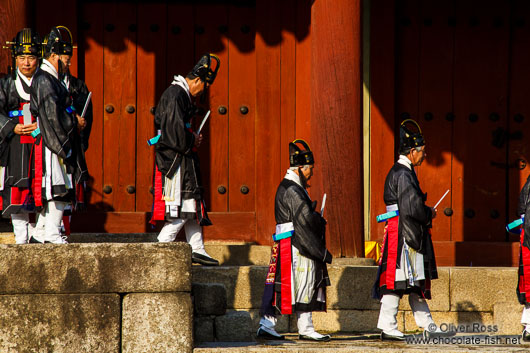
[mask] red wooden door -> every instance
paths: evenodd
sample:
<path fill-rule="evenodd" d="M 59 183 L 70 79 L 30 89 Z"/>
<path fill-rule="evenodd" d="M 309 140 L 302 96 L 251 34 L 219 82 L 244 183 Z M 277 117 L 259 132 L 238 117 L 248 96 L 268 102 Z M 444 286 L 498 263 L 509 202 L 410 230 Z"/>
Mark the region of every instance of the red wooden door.
<path fill-rule="evenodd" d="M 523 137 L 529 113 L 525 86 L 529 73 L 526 63 L 529 53 L 526 44 L 530 34 L 522 16 L 529 7 L 524 1 L 508 2 L 470 0 L 445 2 L 408 0 L 396 3 L 395 21 L 396 41 L 396 86 L 395 95 L 396 119 L 391 123 L 396 127 L 403 118 L 412 117 L 420 123 L 427 141 L 427 160 L 417 171 L 423 188 L 429 195 L 428 204 L 433 205 L 448 188 L 451 192 L 438 209 L 438 218 L 434 221 L 433 236 L 434 241 L 450 241 L 453 245 L 441 242 L 438 247 L 446 257 L 450 247 L 455 264 L 469 264 L 469 247 L 460 247 L 458 242 L 503 242 L 509 239 L 504 228 L 506 223 L 514 218 L 517 205 L 517 196 L 529 173 L 526 163 L 530 149 L 530 142 Z M 509 249 L 507 254 L 497 254 L 510 258 L 512 253 Z"/>
<path fill-rule="evenodd" d="M 78 216 L 78 230 L 102 230 L 116 232 L 151 230 L 145 225 L 152 202 L 153 149 L 145 142 L 155 134 L 153 123 L 154 109 L 161 95 L 177 74 L 186 75 L 201 55 L 210 51 L 221 58 L 221 67 L 215 82 L 209 89 L 204 101 L 199 102 L 202 114 L 211 109 L 210 119 L 203 130 L 204 141 L 199 151 L 206 202 L 214 226 L 205 228 L 206 238 L 250 240 L 269 244 L 274 227 L 274 193 L 288 165 L 287 144 L 297 136 L 310 141 L 309 110 L 310 6 L 309 2 L 290 0 L 281 5 L 263 1 L 235 4 L 231 2 L 175 2 L 171 1 L 143 2 L 87 2 L 80 5 L 80 52 L 82 65 L 80 74 L 94 93 L 94 126 L 87 158 L 92 179 L 89 186 L 90 215 Z"/>

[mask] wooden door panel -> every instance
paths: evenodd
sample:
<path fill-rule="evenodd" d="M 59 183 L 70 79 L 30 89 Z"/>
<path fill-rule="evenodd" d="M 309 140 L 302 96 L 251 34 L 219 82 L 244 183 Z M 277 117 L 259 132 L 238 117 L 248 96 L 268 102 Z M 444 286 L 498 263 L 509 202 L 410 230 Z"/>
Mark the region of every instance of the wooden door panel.
<path fill-rule="evenodd" d="M 103 174 L 102 162 L 103 158 L 103 103 L 104 91 L 102 75 L 103 71 L 103 33 L 104 29 L 103 22 L 103 4 L 99 3 L 86 3 L 82 5 L 82 21 L 84 30 L 81 32 L 83 37 L 80 40 L 84 55 L 84 59 L 83 72 L 88 89 L 92 92 L 93 120 L 89 143 L 89 148 L 85 154 L 90 178 L 87 187 L 86 197 L 89 210 L 102 210 L 106 208 L 103 202 L 102 184 Z"/>
<path fill-rule="evenodd" d="M 493 136 L 497 131 L 506 131 L 509 25 L 508 3 L 493 1 L 456 1 L 456 17 L 462 19 L 456 23 L 455 47 L 454 105 L 455 109 L 454 134 L 453 181 L 453 240 L 503 241 L 505 237 L 504 223 L 505 219 L 506 171 L 503 167 L 506 162 L 506 146 Z"/>
<path fill-rule="evenodd" d="M 420 30 L 419 77 L 419 113 L 417 120 L 421 127 L 426 141 L 426 147 L 427 157 L 421 167 L 417 169 L 420 182 L 424 191 L 428 191 L 429 197 L 426 204 L 433 206 L 446 190 L 451 188 L 451 168 L 453 148 L 452 139 L 453 122 L 447 119 L 447 114 L 452 113 L 453 105 L 452 89 L 453 79 L 453 61 L 454 27 L 448 24 L 448 19 L 454 17 L 454 2 L 445 2 L 423 1 L 420 6 L 422 23 L 418 26 Z M 443 209 L 451 207 L 451 194 L 448 194 L 438 209 L 438 215 L 433 223 L 432 234 L 434 240 L 451 240 L 451 217 L 445 215 Z"/>
<path fill-rule="evenodd" d="M 135 211 L 135 194 L 127 191 L 127 187 L 136 185 L 136 111 L 130 113 L 126 111 L 128 106 L 136 107 L 136 4 L 120 3 L 105 3 L 104 20 L 104 71 L 103 75 L 104 83 L 104 104 L 106 108 L 104 115 L 104 158 L 103 163 L 104 173 L 104 185 L 109 185 L 113 190 L 102 198 L 116 211 Z M 107 111 L 107 106 L 113 106 L 113 112 Z"/>
<path fill-rule="evenodd" d="M 254 48 L 255 28 L 255 7 L 241 7 L 229 5 L 229 34 L 230 38 L 229 47 L 229 74 L 229 169 L 229 212 L 242 211 L 255 211 L 255 206 L 255 122 L 256 106 L 255 102 L 256 94 L 256 61 Z"/>
<path fill-rule="evenodd" d="M 205 190 L 205 198 L 208 210 L 216 212 L 228 212 L 228 201 L 230 193 L 228 186 L 228 123 L 230 115 L 228 111 L 229 67 L 228 40 L 227 36 L 228 24 L 228 7 L 224 5 L 196 5 L 196 16 L 195 55 L 197 59 L 205 53 L 214 53 L 221 59 L 221 65 L 213 85 L 208 88 L 208 98 L 203 105 L 205 111 L 210 110 L 211 114 L 209 119 L 202 131 L 203 137 L 203 143 L 199 149 L 201 168 Z M 197 118 L 197 127 L 202 119 L 202 115 Z M 220 112 L 220 107 L 224 107 L 225 110 Z"/>
<path fill-rule="evenodd" d="M 512 137 L 509 141 L 509 151 L 507 164 L 510 165 L 509 172 L 508 191 L 508 221 L 514 220 L 517 216 L 518 196 L 530 173 L 530 165 L 528 165 L 523 169 L 518 169 L 524 165 L 523 161 L 530 164 L 530 101 L 528 95 L 528 83 L 530 79 L 530 47 L 527 42 L 530 37 L 530 26 L 524 24 L 524 15 L 530 13 L 530 2 L 522 0 L 513 1 L 512 13 L 516 15 L 513 17 L 510 58 L 510 104 L 508 118 L 508 131 Z M 512 236 L 512 240 L 517 240 L 518 236 Z"/>
<path fill-rule="evenodd" d="M 156 135 L 154 124 L 154 108 L 166 86 L 166 64 L 167 22 L 165 17 L 159 16 L 167 11 L 167 4 L 154 4 L 138 3 L 138 37 L 136 74 L 137 78 L 137 119 L 136 126 L 137 130 L 136 141 L 137 148 L 136 153 L 136 211 L 150 212 L 153 201 L 153 196 L 150 191 L 153 185 L 154 147 L 148 146 L 147 140 Z"/>
<path fill-rule="evenodd" d="M 267 44 L 275 40 L 282 19 L 279 15 L 281 7 L 277 2 L 261 2 L 257 4 L 256 11 L 262 15 L 256 19 L 256 63 L 257 67 L 256 80 L 260 83 L 256 90 L 256 157 L 258 162 L 256 166 L 257 175 L 256 182 L 256 207 L 260 212 L 256 214 L 257 222 L 257 237 L 261 243 L 266 244 L 272 243 L 271 235 L 274 231 L 275 222 L 274 207 L 274 201 L 276 188 L 281 180 L 280 170 L 281 150 L 281 133 L 288 133 L 291 126 L 290 136 L 294 134 L 294 111 L 282 113 L 289 107 L 281 105 L 282 98 L 294 100 L 289 93 L 290 83 L 294 83 L 294 80 L 290 80 L 290 74 L 295 72 L 287 60 L 285 70 L 291 70 L 282 78 L 281 51 L 280 45 L 272 46 Z M 282 43 L 287 53 L 295 47 L 287 41 Z M 292 119 L 287 118 L 290 112 Z M 287 152 L 285 159 L 289 158 Z"/>

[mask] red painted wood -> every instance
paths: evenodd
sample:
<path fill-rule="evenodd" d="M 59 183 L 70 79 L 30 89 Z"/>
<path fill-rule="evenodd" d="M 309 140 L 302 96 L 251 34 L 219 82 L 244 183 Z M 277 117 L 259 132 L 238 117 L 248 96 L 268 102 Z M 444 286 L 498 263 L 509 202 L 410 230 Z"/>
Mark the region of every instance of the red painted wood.
<path fill-rule="evenodd" d="M 448 26 L 448 19 L 455 16 L 453 2 L 422 1 L 419 6 L 421 13 L 418 27 L 420 35 L 419 66 L 419 112 L 417 120 L 421 127 L 426 141 L 426 159 L 420 168 L 416 168 L 422 188 L 429 193 L 427 204 L 433 206 L 446 191 L 451 188 L 451 170 L 452 158 L 455 147 L 452 140 L 453 122 L 446 120 L 446 114 L 453 111 L 453 63 L 454 27 Z M 447 207 L 451 207 L 451 192 L 437 208 L 438 214 L 433 223 L 432 236 L 434 240 L 451 240 L 451 217 L 446 216 L 442 211 Z"/>
<path fill-rule="evenodd" d="M 28 0 L 2 0 L 0 3 L 0 43 L 3 47 L 7 41 L 11 41 L 22 28 L 29 27 L 33 24 L 32 1 Z M 0 77 L 4 76 L 8 71 L 8 66 L 12 65 L 11 55 L 9 50 L 0 50 Z"/>
<path fill-rule="evenodd" d="M 456 1 L 456 17 L 461 20 L 457 22 L 455 37 L 454 108 L 456 117 L 454 124 L 453 189 L 453 209 L 452 240 L 501 241 L 505 240 L 506 170 L 502 167 L 506 162 L 506 144 L 496 147 L 492 145 L 492 133 L 497 129 L 506 130 L 507 124 L 508 63 L 509 43 L 509 14 L 508 3 L 493 1 Z M 465 217 L 466 209 L 474 210 L 474 218 Z M 468 119 L 471 113 L 477 114 L 478 120 L 473 123 Z M 491 121 L 490 116 L 493 112 L 499 115 L 499 121 Z M 464 252 L 456 252 L 457 259 L 469 256 Z M 504 25 L 494 26 L 494 18 L 500 19 Z M 498 219 L 490 216 L 495 210 L 499 214 Z M 498 163 L 501 167 L 495 167 L 493 163 Z"/>
<path fill-rule="evenodd" d="M 103 203 L 103 195 L 102 191 L 103 185 L 103 170 L 102 166 L 103 154 L 103 101 L 104 92 L 102 75 L 103 71 L 103 55 L 104 51 L 103 46 L 103 5 L 99 3 L 85 3 L 82 7 L 82 14 L 81 21 L 89 25 L 88 29 L 82 31 L 84 71 L 80 73 L 84 76 L 87 85 L 92 92 L 93 118 L 93 123 L 90 137 L 89 148 L 85 156 L 90 177 L 86 194 L 89 210 L 93 209 L 102 210 L 108 208 Z"/>
<path fill-rule="evenodd" d="M 221 66 L 213 85 L 209 87 L 208 98 L 203 106 L 205 111 L 211 110 L 211 115 L 202 132 L 203 136 L 203 143 L 199 150 L 205 197 L 208 209 L 217 212 L 226 212 L 228 208 L 228 201 L 230 193 L 228 186 L 228 128 L 229 114 L 219 114 L 219 107 L 223 106 L 228 108 L 229 76 L 229 63 L 227 30 L 228 26 L 228 9 L 226 5 L 199 5 L 195 7 L 196 27 L 204 29 L 204 33 L 195 33 L 195 55 L 197 59 L 205 53 L 213 53 L 220 57 Z M 223 194 L 219 193 L 218 188 L 224 186 L 228 191 Z M 200 125 L 203 115 L 197 117 L 196 126 Z"/>
<path fill-rule="evenodd" d="M 259 1 L 255 11 L 261 15 L 256 18 L 256 67 L 256 81 L 260 83 L 256 87 L 256 176 L 256 219 L 257 223 L 256 234 L 257 241 L 262 244 L 272 244 L 271 236 L 274 232 L 275 223 L 274 208 L 274 201 L 276 189 L 281 179 L 280 173 L 281 149 L 281 135 L 284 125 L 284 112 L 283 98 L 294 98 L 289 96 L 283 97 L 289 93 L 283 91 L 284 85 L 284 80 L 289 80 L 290 76 L 282 76 L 283 52 L 281 48 L 283 44 L 278 43 L 278 31 L 281 27 L 282 19 L 279 15 L 281 6 L 277 2 Z M 290 118 L 294 118 L 294 107 Z M 292 73 L 294 67 L 289 67 Z"/>
<path fill-rule="evenodd" d="M 255 163 L 260 161 L 255 161 L 255 129 L 256 107 L 256 62 L 254 37 L 255 39 L 255 8 L 230 5 L 229 10 L 229 65 L 229 115 L 229 208 L 230 212 L 239 211 L 255 211 L 256 184 Z M 240 110 L 243 106 L 248 108 L 248 114 L 242 114 Z M 243 186 L 248 187 L 248 194 L 244 194 L 240 191 Z"/>
<path fill-rule="evenodd" d="M 523 186 L 530 174 L 530 141 L 527 134 L 530 130 L 530 103 L 528 99 L 527 89 L 527 85 L 530 79 L 530 68 L 528 64 L 530 59 L 530 46 L 528 46 L 528 38 L 530 38 L 530 29 L 528 25 L 521 25 L 520 21 L 530 10 L 530 3 L 522 0 L 518 0 L 513 3 L 512 11 L 513 27 L 511 34 L 510 68 L 509 79 L 510 85 L 509 90 L 510 102 L 508 117 L 508 127 L 511 134 L 517 134 L 522 133 L 522 138 L 509 140 L 509 150 L 508 164 L 515 164 L 519 160 L 524 160 L 528 164 L 524 169 L 510 168 L 508 184 L 509 189 L 508 194 L 509 211 L 507 217 L 509 222 L 517 217 L 518 196 Z M 520 122 L 516 121 L 517 115 L 521 115 L 524 119 Z"/>
<path fill-rule="evenodd" d="M 37 30 L 42 37 L 49 33 L 52 27 L 59 26 L 66 26 L 71 32 L 74 40 L 74 44 L 78 44 L 78 32 L 77 28 L 78 20 L 78 2 L 69 0 L 52 0 L 48 1 L 35 1 L 31 11 L 36 14 L 35 17 L 36 26 Z M 78 57 L 77 48 L 74 48 L 70 69 L 71 73 L 75 76 L 77 75 Z"/>
<path fill-rule="evenodd" d="M 327 192 L 326 217 L 328 221 L 328 244 L 335 256 L 364 256 L 363 207 L 363 200 L 361 90 L 361 12 L 360 0 L 338 0 L 336 1 L 315 1 L 312 7 L 312 63 L 311 68 L 312 82 L 311 89 L 312 96 L 319 99 L 311 99 L 311 131 L 316 163 L 312 194 L 313 198 L 320 199 L 323 193 Z"/>
<path fill-rule="evenodd" d="M 370 132 L 370 194 L 371 232 L 370 236 L 371 240 L 382 240 L 384 232 L 384 224 L 376 223 L 376 216 L 386 211 L 383 198 L 384 184 L 387 173 L 395 161 L 394 143 L 389 142 L 394 140 L 395 122 L 395 10 L 395 1 L 373 1 L 370 10 L 371 15 L 370 24 L 370 114 L 371 127 Z"/>
<path fill-rule="evenodd" d="M 288 155 L 288 149 L 284 145 L 291 137 L 296 138 L 304 138 L 311 145 L 312 141 L 311 136 L 311 82 L 311 62 L 312 56 L 311 52 L 312 48 L 311 37 L 311 0 L 297 0 L 296 3 L 297 8 L 296 13 L 296 45 L 295 49 L 296 61 L 295 70 L 296 74 L 295 81 L 295 89 L 296 93 L 295 102 L 295 112 L 296 116 L 295 123 L 295 131 L 294 136 L 290 136 L 289 133 L 282 133 L 282 156 Z M 282 160 L 282 169 L 289 166 L 288 160 Z"/>
<path fill-rule="evenodd" d="M 130 25 L 136 23 L 136 5 L 125 3 L 109 3 L 105 5 L 104 18 L 104 26 L 112 31 L 105 29 L 104 34 L 104 105 L 114 105 L 114 113 L 104 112 L 104 158 L 103 162 L 104 174 L 104 185 L 112 186 L 112 193 L 104 195 L 103 200 L 115 211 L 135 211 L 135 194 L 128 194 L 127 187 L 136 185 L 136 110 L 133 114 L 126 112 L 126 108 L 129 104 L 136 108 L 136 47 L 137 31 L 131 31 Z"/>
<path fill-rule="evenodd" d="M 153 147 L 148 146 L 147 140 L 156 135 L 154 127 L 154 116 L 151 111 L 166 88 L 166 62 L 167 22 L 166 18 L 159 15 L 167 11 L 167 4 L 154 4 L 138 3 L 138 30 L 136 59 L 137 91 L 136 154 L 136 205 L 135 210 L 146 212 L 151 211 L 154 196 L 149 192 L 152 186 L 154 158 Z"/>
<path fill-rule="evenodd" d="M 451 241 L 434 241 L 433 244 L 435 250 L 437 266 L 503 266 L 514 267 L 518 266 L 519 250 L 519 244 L 515 242 L 494 242 L 472 241 L 457 242 Z M 464 257 L 459 257 L 458 254 L 468 254 Z"/>

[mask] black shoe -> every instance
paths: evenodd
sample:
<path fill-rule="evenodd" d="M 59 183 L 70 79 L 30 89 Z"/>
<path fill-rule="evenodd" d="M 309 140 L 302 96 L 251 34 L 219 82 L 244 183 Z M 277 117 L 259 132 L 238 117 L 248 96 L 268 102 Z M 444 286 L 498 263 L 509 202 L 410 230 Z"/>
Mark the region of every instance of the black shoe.
<path fill-rule="evenodd" d="M 387 340 L 396 341 L 403 341 L 405 340 L 405 336 L 398 336 L 387 334 L 383 332 L 381 332 L 381 340 L 383 341 Z"/>
<path fill-rule="evenodd" d="M 197 263 L 206 266 L 219 266 L 219 262 L 216 260 L 208 256 L 203 255 L 195 252 L 192 252 L 192 261 L 193 263 Z"/>
<path fill-rule="evenodd" d="M 45 241 L 43 242 L 39 241 L 32 236 L 31 236 L 29 240 L 29 243 L 37 244 L 50 243 Z"/>
<path fill-rule="evenodd" d="M 522 340 L 526 342 L 530 342 L 530 333 L 524 329 L 522 333 Z"/>
<path fill-rule="evenodd" d="M 329 335 L 323 335 L 323 336 L 319 338 L 315 338 L 310 336 L 304 335 L 299 335 L 299 340 L 317 341 L 322 342 L 327 342 L 331 340 L 331 336 Z"/>
<path fill-rule="evenodd" d="M 283 335 L 277 336 L 268 332 L 260 327 L 257 332 L 257 338 L 261 339 L 270 340 L 283 340 L 286 338 Z"/>
<path fill-rule="evenodd" d="M 456 331 L 432 331 L 424 330 L 423 333 L 423 337 L 426 339 L 432 338 L 447 337 L 451 337 L 456 335 Z"/>

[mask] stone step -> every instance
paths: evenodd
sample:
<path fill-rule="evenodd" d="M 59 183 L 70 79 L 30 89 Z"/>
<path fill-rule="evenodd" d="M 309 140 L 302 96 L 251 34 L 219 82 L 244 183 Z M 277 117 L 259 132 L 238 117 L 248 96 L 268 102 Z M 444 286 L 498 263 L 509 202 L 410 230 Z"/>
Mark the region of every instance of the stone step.
<path fill-rule="evenodd" d="M 503 334 L 520 334 L 520 318 L 522 307 L 518 302 L 515 293 L 515 288 L 517 281 L 517 268 L 455 267 L 440 267 L 438 271 L 439 279 L 432 281 L 433 299 L 428 301 L 435 323 L 449 325 L 467 325 L 496 326 L 498 331 Z M 332 332 L 375 332 L 379 313 L 380 303 L 371 297 L 371 289 L 377 273 L 377 266 L 350 266 L 332 265 L 328 267 L 331 284 L 327 292 L 327 313 L 314 313 L 315 328 Z M 268 270 L 267 266 L 231 266 L 209 267 L 193 266 L 192 271 L 192 283 L 222 283 L 227 289 L 227 310 L 249 311 L 256 329 L 258 320 L 265 279 Z M 400 303 L 400 311 L 398 315 L 398 323 L 401 330 L 413 331 L 417 328 L 406 296 Z M 290 318 L 280 324 L 282 332 L 296 332 L 296 318 Z"/>
<path fill-rule="evenodd" d="M 528 352 L 530 343 L 521 342 L 512 336 L 493 336 L 492 339 L 508 340 L 511 344 L 485 344 L 485 337 L 481 344 L 408 344 L 404 342 L 380 341 L 379 335 L 369 334 L 356 335 L 340 334 L 332 335 L 332 341 L 320 343 L 316 342 L 299 341 L 296 334 L 286 334 L 286 341 L 258 342 L 215 342 L 201 343 L 195 346 L 193 353 L 299 353 L 356 353 L 377 352 L 384 353 L 421 352 L 516 352 Z"/>

